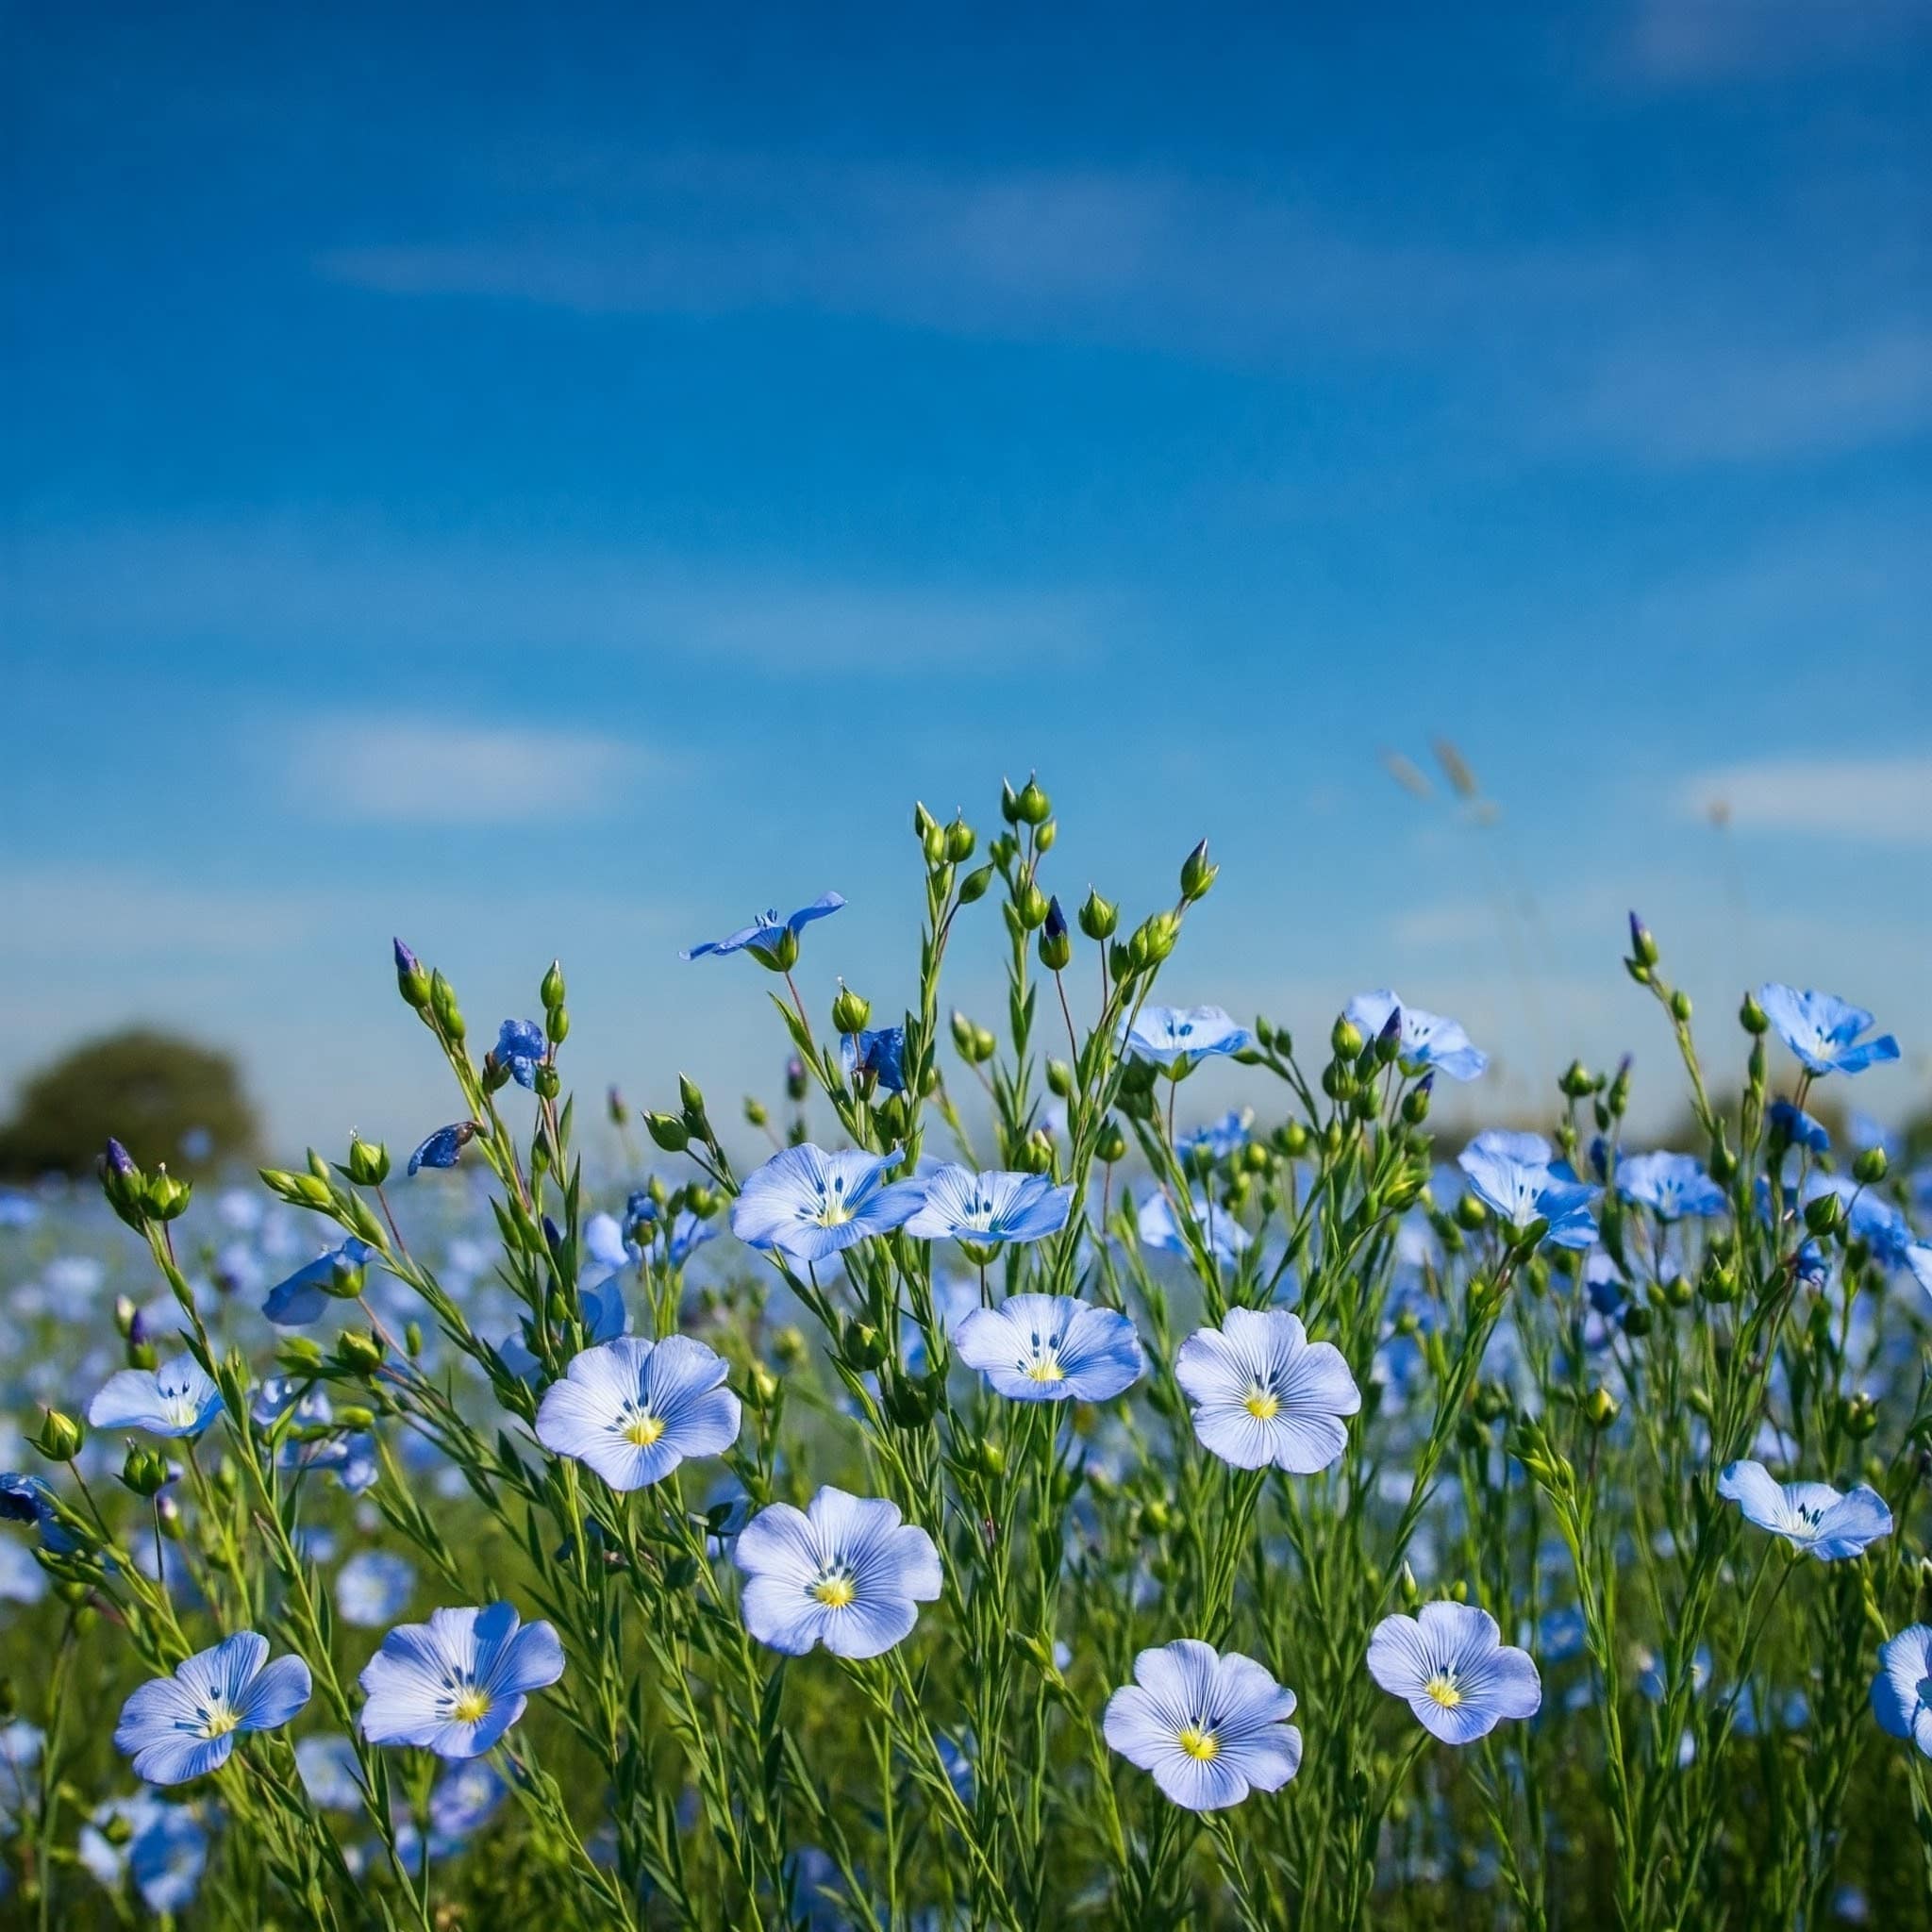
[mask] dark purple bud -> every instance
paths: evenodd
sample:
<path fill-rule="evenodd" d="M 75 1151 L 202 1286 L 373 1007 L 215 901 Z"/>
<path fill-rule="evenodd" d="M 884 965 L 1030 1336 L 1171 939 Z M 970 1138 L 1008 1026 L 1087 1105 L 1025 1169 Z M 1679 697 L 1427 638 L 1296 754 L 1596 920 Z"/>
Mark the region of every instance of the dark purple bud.
<path fill-rule="evenodd" d="M 406 1003 L 421 1012 L 428 1004 L 431 991 L 431 979 L 410 948 L 398 937 L 392 941 L 395 968 L 399 991 Z"/>
<path fill-rule="evenodd" d="M 124 1145 L 117 1139 L 111 1138 L 108 1141 L 104 1158 L 108 1174 L 117 1178 L 127 1178 L 136 1173 L 135 1165 Z"/>
<path fill-rule="evenodd" d="M 1051 940 L 1058 940 L 1068 935 L 1068 927 L 1060 904 L 1057 895 L 1050 898 L 1043 930 L 1045 937 Z"/>
<path fill-rule="evenodd" d="M 1403 1020 L 1403 1016 L 1400 1007 L 1392 1008 L 1378 1035 L 1380 1041 L 1400 1041 Z"/>
<path fill-rule="evenodd" d="M 546 1243 L 554 1256 L 559 1252 L 563 1244 L 563 1233 L 550 1215 L 546 1214 L 541 1219 L 541 1226 Z"/>

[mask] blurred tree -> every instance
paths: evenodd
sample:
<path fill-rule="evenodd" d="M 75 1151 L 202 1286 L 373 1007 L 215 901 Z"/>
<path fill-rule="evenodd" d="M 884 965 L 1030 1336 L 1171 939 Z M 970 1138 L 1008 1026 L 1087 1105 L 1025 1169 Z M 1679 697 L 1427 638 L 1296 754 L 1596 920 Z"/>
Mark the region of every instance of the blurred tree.
<path fill-rule="evenodd" d="M 82 1042 L 23 1082 L 13 1118 L 0 1128 L 0 1174 L 23 1179 L 56 1171 L 80 1175 L 92 1170 L 109 1135 L 119 1139 L 144 1167 L 163 1162 L 178 1173 L 205 1173 L 252 1153 L 258 1126 L 233 1059 L 224 1054 L 161 1032 L 137 1026 Z"/>

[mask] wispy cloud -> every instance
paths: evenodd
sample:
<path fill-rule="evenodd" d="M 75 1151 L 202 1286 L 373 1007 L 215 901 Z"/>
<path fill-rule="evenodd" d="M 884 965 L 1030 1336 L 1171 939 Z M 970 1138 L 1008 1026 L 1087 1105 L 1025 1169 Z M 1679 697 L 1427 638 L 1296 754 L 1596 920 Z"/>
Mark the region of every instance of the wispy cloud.
<path fill-rule="evenodd" d="M 1823 758 L 1798 755 L 1737 763 L 1702 774 L 1684 783 L 1677 800 L 1682 815 L 1707 818 L 1722 812 L 1739 830 L 1834 837 L 1868 842 L 1932 846 L 1932 756 L 1912 755 L 1871 758 Z"/>
<path fill-rule="evenodd" d="M 1677 86 L 1783 73 L 1823 62 L 1871 58 L 1932 29 L 1932 12 L 1919 0 L 1637 0 L 1630 17 L 1624 55 L 1631 74 L 1655 85 Z"/>
<path fill-rule="evenodd" d="M 620 738 L 574 730 L 464 724 L 432 718 L 367 719 L 352 715 L 305 724 L 297 729 L 282 768 L 286 802 L 304 815 L 338 822 L 415 826 L 537 823 L 607 816 L 626 809 L 638 782 L 653 762 L 643 747 Z"/>
<path fill-rule="evenodd" d="M 49 532 L 24 545 L 8 596 L 16 627 L 69 650 L 135 651 L 182 642 L 219 643 L 247 652 L 379 644 L 407 651 L 420 662 L 444 652 L 671 653 L 709 663 L 724 659 L 778 678 L 861 669 L 877 678 L 947 656 L 1002 664 L 1086 656 L 1117 632 L 1118 612 L 1108 595 L 1089 589 L 809 574 L 748 564 L 731 570 L 588 541 L 409 541 L 328 518 L 306 523 L 267 520 Z"/>

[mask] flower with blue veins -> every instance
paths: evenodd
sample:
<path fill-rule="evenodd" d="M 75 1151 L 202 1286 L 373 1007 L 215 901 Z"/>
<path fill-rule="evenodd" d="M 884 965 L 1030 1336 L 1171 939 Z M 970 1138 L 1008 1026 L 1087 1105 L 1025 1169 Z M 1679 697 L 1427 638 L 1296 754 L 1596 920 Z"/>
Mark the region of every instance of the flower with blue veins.
<path fill-rule="evenodd" d="M 358 1551 L 344 1562 L 334 1580 L 337 1608 L 343 1623 L 358 1628 L 380 1628 L 390 1624 L 406 1608 L 415 1586 L 415 1570 L 401 1556 L 386 1551 Z"/>
<path fill-rule="evenodd" d="M 1359 1412 L 1362 1396 L 1339 1349 L 1327 1342 L 1309 1343 L 1299 1317 L 1287 1311 L 1229 1308 L 1220 1328 L 1204 1328 L 1188 1337 L 1174 1358 L 1174 1377 L 1191 1401 L 1195 1433 L 1205 1447 L 1236 1469 L 1256 1470 L 1273 1466 L 1294 1474 L 1312 1474 L 1329 1466 L 1345 1451 L 1347 1437 L 1342 1419 Z"/>
<path fill-rule="evenodd" d="M 1074 1191 L 1071 1185 L 1057 1186 L 1044 1174 L 998 1170 L 976 1173 L 959 1164 L 942 1165 L 924 1178 L 924 1199 L 905 1224 L 906 1234 L 921 1240 L 953 1240 L 983 1249 L 1011 1242 L 1032 1242 L 1060 1231 L 1068 1221 Z"/>
<path fill-rule="evenodd" d="M 1185 1164 L 1191 1161 L 1208 1164 L 1227 1158 L 1244 1149 L 1252 1139 L 1253 1109 L 1232 1109 L 1219 1119 L 1197 1127 L 1183 1138 L 1176 1148 L 1176 1155 Z"/>
<path fill-rule="evenodd" d="M 308 1704 L 312 1687 L 308 1665 L 292 1654 L 268 1662 L 269 1641 L 254 1631 L 242 1631 L 184 1660 L 171 1675 L 151 1680 L 133 1690 L 124 1705 L 114 1737 L 115 1747 L 132 1757 L 136 1774 L 151 1785 L 173 1785 L 204 1775 L 226 1762 L 242 1734 L 280 1728 Z"/>
<path fill-rule="evenodd" d="M 972 1309 L 954 1335 L 955 1349 L 963 1364 L 982 1372 L 997 1392 L 1012 1400 L 1100 1403 L 1110 1400 L 1137 1382 L 1144 1369 L 1143 1354 L 1131 1322 L 1124 1313 L 1065 1296 L 1021 1293 L 995 1307 Z"/>
<path fill-rule="evenodd" d="M 1881 1646 L 1879 1670 L 1872 1684 L 1870 1696 L 1873 1711 L 1881 1727 L 1892 1736 L 1910 1740 L 1922 1754 L 1932 1758 L 1932 1625 L 1919 1624 L 1907 1628 Z"/>
<path fill-rule="evenodd" d="M 1616 1171 L 1616 1191 L 1625 1200 L 1648 1209 L 1663 1222 L 1674 1222 L 1686 1216 L 1705 1218 L 1724 1212 L 1729 1198 L 1693 1156 L 1669 1152 L 1655 1152 L 1620 1158 Z"/>
<path fill-rule="evenodd" d="M 1888 1033 L 1866 1041 L 1860 1038 L 1874 1024 L 1874 1015 L 1831 994 L 1772 982 L 1760 987 L 1757 997 L 1776 1033 L 1812 1075 L 1822 1075 L 1836 1072 L 1853 1075 L 1874 1064 L 1898 1059 L 1900 1051 L 1895 1038 Z"/>
<path fill-rule="evenodd" d="M 1905 1265 L 1914 1235 L 1903 1212 L 1882 1194 L 1844 1174 L 1825 1174 L 1815 1171 L 1807 1174 L 1798 1195 L 1801 1208 L 1824 1194 L 1836 1194 L 1844 1207 L 1844 1226 L 1852 1239 L 1865 1242 L 1882 1266 L 1890 1270 Z"/>
<path fill-rule="evenodd" d="M 1222 1809 L 1241 1802 L 1253 1790 L 1274 1792 L 1295 1776 L 1302 1758 L 1302 1738 L 1289 1721 L 1297 1707 L 1294 1692 L 1278 1684 L 1263 1665 L 1240 1653 L 1218 1654 L 1209 1644 L 1184 1638 L 1140 1653 L 1135 1659 L 1135 1683 L 1114 1690 L 1106 1708 L 1103 1728 L 1108 1745 L 1152 1776 L 1172 1803 L 1195 1812 Z"/>
<path fill-rule="evenodd" d="M 1461 1746 L 1483 1738 L 1501 1721 L 1527 1719 L 1541 1707 L 1541 1687 L 1536 1665 L 1526 1651 L 1503 1643 L 1496 1621 L 1477 1607 L 1442 1599 L 1423 1606 L 1417 1617 L 1392 1615 L 1375 1626 L 1368 1652 L 1369 1673 L 1383 1690 L 1407 1701 L 1422 1725 L 1441 1741 Z"/>
<path fill-rule="evenodd" d="M 1786 1540 L 1796 1553 L 1807 1553 L 1824 1562 L 1857 1557 L 1872 1542 L 1891 1533 L 1893 1523 L 1890 1507 L 1877 1492 L 1862 1483 L 1844 1494 L 1826 1484 L 1815 1482 L 1778 1484 L 1759 1461 L 1742 1460 L 1728 1464 L 1717 1481 L 1718 1494 L 1738 1504 L 1746 1521 Z"/>
<path fill-rule="evenodd" d="M 807 924 L 840 910 L 846 903 L 840 893 L 828 892 L 782 920 L 773 908 L 723 940 L 704 941 L 683 951 L 679 957 L 690 961 L 708 955 L 723 956 L 748 949 L 759 962 L 774 971 L 786 972 L 796 962 L 799 934 Z"/>
<path fill-rule="evenodd" d="M 729 1364 L 703 1342 L 675 1334 L 658 1341 L 630 1337 L 578 1353 L 570 1362 L 565 1376 L 546 1391 L 534 1424 L 538 1439 L 551 1453 L 583 1462 L 619 1492 L 659 1482 L 688 1458 L 723 1454 L 738 1438 L 741 1420 L 740 1399 L 724 1385 Z"/>
<path fill-rule="evenodd" d="M 1399 1058 L 1405 1071 L 1415 1074 L 1432 1070 L 1458 1082 L 1474 1081 L 1486 1071 L 1489 1057 L 1472 1043 L 1459 1023 L 1404 1004 L 1391 989 L 1381 989 L 1357 995 L 1344 1009 L 1344 1017 L 1357 1027 L 1366 1039 L 1373 1040 L 1381 1034 L 1392 1017 L 1399 1014 Z"/>
<path fill-rule="evenodd" d="M 536 1071 L 547 1053 L 547 1041 L 542 1028 L 534 1023 L 525 1020 L 505 1020 L 501 1024 L 496 1044 L 490 1058 L 520 1086 L 527 1090 L 534 1089 Z"/>
<path fill-rule="evenodd" d="M 1146 1005 L 1123 1027 L 1123 1045 L 1132 1055 L 1168 1070 L 1176 1079 L 1207 1058 L 1241 1053 L 1254 1044 L 1252 1035 L 1219 1007 L 1206 1006 L 1189 1008 Z"/>
<path fill-rule="evenodd" d="M 731 1209 L 732 1231 L 753 1248 L 778 1253 L 796 1262 L 815 1263 L 864 1239 L 899 1228 L 922 1204 L 925 1188 L 917 1180 L 888 1182 L 883 1176 L 900 1157 L 895 1153 L 874 1155 L 853 1149 L 827 1152 L 808 1142 L 782 1150 L 747 1177 Z"/>
<path fill-rule="evenodd" d="M 861 1074 L 889 1094 L 905 1091 L 903 1065 L 906 1034 L 903 1025 L 877 1029 L 868 1029 L 840 1037 L 840 1058 L 847 1080 L 855 1083 Z"/>
<path fill-rule="evenodd" d="M 524 1714 L 529 1693 L 558 1682 L 564 1671 L 564 1654 L 553 1625 L 542 1621 L 523 1626 L 514 1606 L 502 1600 L 484 1607 L 439 1608 L 425 1624 L 404 1624 L 391 1631 L 358 1678 L 367 1698 L 358 1724 L 368 1742 L 425 1748 L 448 1760 L 479 1757 L 491 1750 Z"/>
<path fill-rule="evenodd" d="M 1543 1240 L 1561 1248 L 1585 1249 L 1596 1241 L 1597 1230 L 1592 1207 L 1599 1190 L 1577 1181 L 1566 1165 L 1554 1164 L 1550 1145 L 1538 1135 L 1491 1129 L 1477 1136 L 1459 1155 L 1457 1163 L 1479 1198 L 1519 1235 L 1540 1221 L 1547 1224 Z"/>
<path fill-rule="evenodd" d="M 457 1166 L 462 1150 L 481 1130 L 474 1121 L 465 1120 L 441 1126 L 424 1140 L 411 1154 L 406 1169 L 411 1178 L 423 1168 L 446 1169 Z"/>
<path fill-rule="evenodd" d="M 938 1599 L 943 1587 L 939 1551 L 924 1528 L 903 1523 L 898 1506 L 886 1499 L 863 1499 L 828 1486 L 820 1490 L 806 1511 L 778 1502 L 755 1516 L 736 1540 L 734 1560 L 746 1578 L 741 1602 L 746 1627 L 757 1641 L 786 1655 L 804 1655 L 820 1643 L 836 1656 L 856 1660 L 879 1656 L 901 1642 L 916 1625 L 919 1604 Z"/>
<path fill-rule="evenodd" d="M 1830 1135 L 1823 1124 L 1786 1098 L 1773 1101 L 1768 1112 L 1768 1119 L 1772 1131 L 1790 1144 L 1821 1153 L 1830 1151 Z"/>
<path fill-rule="evenodd" d="M 322 1318 L 331 1298 L 356 1298 L 361 1291 L 364 1271 L 376 1251 L 354 1236 L 338 1247 L 313 1258 L 271 1290 L 261 1308 L 270 1322 L 279 1326 L 308 1326 Z"/>
<path fill-rule="evenodd" d="M 89 1424 L 97 1429 L 137 1428 L 163 1437 L 195 1437 L 205 1430 L 222 1407 L 223 1398 L 214 1382 L 191 1357 L 184 1356 L 152 1370 L 127 1369 L 115 1373 L 93 1397 L 88 1410 Z"/>
<path fill-rule="evenodd" d="M 1191 1198 L 1191 1213 L 1206 1246 L 1216 1258 L 1228 1263 L 1236 1262 L 1251 1243 L 1252 1236 L 1230 1210 L 1198 1191 Z M 1141 1246 L 1157 1252 L 1185 1254 L 1189 1250 L 1182 1227 L 1165 1192 L 1155 1191 L 1141 1206 L 1137 1214 L 1137 1234 Z"/>

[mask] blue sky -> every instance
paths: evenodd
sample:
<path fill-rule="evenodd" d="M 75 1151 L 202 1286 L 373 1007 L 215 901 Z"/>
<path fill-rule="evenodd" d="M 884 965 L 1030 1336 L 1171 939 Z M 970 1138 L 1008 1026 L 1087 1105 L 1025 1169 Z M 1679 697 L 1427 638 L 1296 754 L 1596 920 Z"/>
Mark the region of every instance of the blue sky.
<path fill-rule="evenodd" d="M 1908 1056 L 1859 1091 L 1886 1112 L 1923 1100 L 1932 1061 L 1932 249 L 1924 218 L 1932 7 L 1888 0 L 1613 0 L 1557 9 L 740 9 L 725 25 L 686 9 L 8 8 L 4 646 L 14 726 L 0 772 L 0 1084 L 82 1031 L 152 1015 L 237 1046 L 281 1140 L 415 1134 L 444 1109 L 385 963 L 392 929 L 451 971 L 478 1026 L 520 1010 L 553 951 L 572 974 L 578 1080 L 660 1099 L 683 1064 L 723 1097 L 773 1079 L 755 967 L 678 962 L 677 946 L 837 886 L 852 909 L 810 937 L 814 998 L 841 972 L 885 1007 L 908 995 L 917 906 L 909 801 L 989 821 L 1000 774 L 1039 766 L 1063 814 L 1057 884 L 1152 905 L 1203 833 L 1225 868 L 1174 972 L 1173 993 L 1321 1027 L 1354 990 L 1381 982 L 1460 1017 L 1500 1060 L 1491 1108 L 1521 1109 L 1567 1056 L 1635 1045 L 1668 1107 L 1668 1040 L 1617 966 L 1624 908 L 1639 904 L 1713 1024 L 1760 977 L 1825 984 L 1879 1010 Z M 1485 827 L 1391 781 L 1380 753 L 1429 762 L 1437 733 L 1462 748 L 1496 810 Z M 960 1000 L 991 1008 L 993 920 L 960 950 Z"/>

